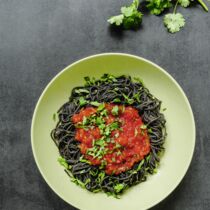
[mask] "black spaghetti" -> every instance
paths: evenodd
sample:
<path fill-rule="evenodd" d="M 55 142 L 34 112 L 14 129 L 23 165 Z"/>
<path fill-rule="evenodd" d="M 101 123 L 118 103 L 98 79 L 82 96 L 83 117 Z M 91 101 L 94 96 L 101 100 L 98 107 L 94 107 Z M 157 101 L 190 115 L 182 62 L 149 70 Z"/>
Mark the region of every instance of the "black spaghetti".
<path fill-rule="evenodd" d="M 60 156 L 59 161 L 65 168 L 65 172 L 70 176 L 72 181 L 92 192 L 96 192 L 103 191 L 109 195 L 119 196 L 126 189 L 134 185 L 146 180 L 148 174 L 156 173 L 157 167 L 160 161 L 160 156 L 164 149 L 163 145 L 166 137 L 165 124 L 166 122 L 164 116 L 160 111 L 162 102 L 152 95 L 140 79 L 135 78 L 132 80 L 130 76 L 120 76 L 116 77 L 105 73 L 98 81 L 94 78 L 85 77 L 86 84 L 84 86 L 76 87 L 72 90 L 71 95 L 68 102 L 63 105 L 58 111 L 58 122 L 55 129 L 52 130 L 51 136 L 59 150 Z M 132 111 L 138 113 L 139 117 L 136 121 L 144 123 L 140 127 L 128 128 L 134 133 L 132 139 L 140 137 L 144 140 L 144 153 L 134 154 L 128 148 L 130 160 L 126 162 L 127 156 L 123 159 L 123 155 L 127 154 L 125 143 L 122 142 L 122 136 L 129 134 L 123 132 L 123 125 L 121 117 L 124 111 L 128 113 Z M 84 140 L 80 133 L 86 134 L 89 132 L 95 140 Z M 81 115 L 84 111 L 93 113 L 81 118 Z M 148 137 L 149 147 L 145 142 Z M 119 169 L 115 167 L 120 165 Z M 111 121 L 109 125 L 107 121 Z"/>

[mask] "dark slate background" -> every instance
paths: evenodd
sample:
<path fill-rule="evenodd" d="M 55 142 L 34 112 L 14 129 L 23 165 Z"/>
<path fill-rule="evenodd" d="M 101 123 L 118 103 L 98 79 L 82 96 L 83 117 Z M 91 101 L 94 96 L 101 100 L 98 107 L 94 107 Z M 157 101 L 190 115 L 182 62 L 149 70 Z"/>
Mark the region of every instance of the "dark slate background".
<path fill-rule="evenodd" d="M 32 154 L 30 140 L 30 129 L 32 114 L 36 103 L 43 89 L 54 76 L 66 66 L 79 59 L 93 54 L 105 52 L 122 52 L 134 54 L 150 59 L 164 68 L 176 79 L 183 88 L 189 98 L 195 116 L 197 131 L 196 147 L 193 160 L 189 170 L 179 187 L 166 199 L 161 203 L 153 208 L 153 210 L 183 209 L 202 210 L 210 209 L 210 110 L 210 14 L 204 12 L 200 6 L 193 6 L 188 9 L 179 9 L 186 18 L 186 26 L 181 32 L 174 35 L 167 33 L 162 22 L 162 18 L 145 14 L 141 30 L 135 31 L 126 31 L 122 33 L 116 32 L 109 28 L 106 19 L 110 16 L 118 13 L 120 6 L 129 1 L 123 0 L 0 0 L 0 209 L 7 210 L 29 210 L 76 210 L 60 199 L 47 185 L 41 176 L 37 168 Z M 207 3 L 210 8 L 210 3 Z"/>

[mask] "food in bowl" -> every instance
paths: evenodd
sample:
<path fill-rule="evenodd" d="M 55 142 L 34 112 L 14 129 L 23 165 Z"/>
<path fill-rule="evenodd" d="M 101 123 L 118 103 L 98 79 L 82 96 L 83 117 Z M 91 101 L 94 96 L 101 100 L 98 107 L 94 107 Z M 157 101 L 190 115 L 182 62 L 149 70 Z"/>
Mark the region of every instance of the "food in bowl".
<path fill-rule="evenodd" d="M 164 143 L 166 135 L 165 125 L 166 121 L 161 110 L 161 101 L 151 94 L 140 79 L 124 75 L 120 76 L 116 76 L 105 74 L 99 79 L 85 77 L 85 85 L 73 88 L 69 101 L 62 105 L 58 112 L 58 123 L 51 133 L 52 138 L 58 148 L 60 155 L 59 162 L 65 167 L 65 171 L 71 178 L 73 182 L 90 191 L 95 193 L 101 191 L 113 196 L 117 197 L 130 187 L 146 180 L 148 174 L 156 173 L 157 168 L 160 161 L 160 157 L 164 149 Z"/>

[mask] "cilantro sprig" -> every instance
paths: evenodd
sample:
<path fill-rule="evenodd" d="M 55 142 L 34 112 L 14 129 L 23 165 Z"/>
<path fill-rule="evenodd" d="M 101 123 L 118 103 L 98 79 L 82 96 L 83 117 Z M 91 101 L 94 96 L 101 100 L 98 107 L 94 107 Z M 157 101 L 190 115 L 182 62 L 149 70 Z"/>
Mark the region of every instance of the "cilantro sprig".
<path fill-rule="evenodd" d="M 163 13 L 164 11 L 168 10 L 174 6 L 173 12 L 171 13 L 166 14 L 163 19 L 163 23 L 170 33 L 175 33 L 181 30 L 185 25 L 185 19 L 181 13 L 176 13 L 177 7 L 179 5 L 185 8 L 189 7 L 191 3 L 194 0 L 175 0 L 177 1 L 169 0 L 146 0 L 146 7 L 152 15 L 159 15 Z M 133 0 L 133 3 L 130 5 L 121 7 L 121 14 L 116 16 L 114 16 L 108 19 L 108 22 L 112 25 L 119 26 L 123 26 L 124 29 L 138 29 L 142 21 L 142 18 L 143 14 L 139 11 L 139 7 L 141 7 L 139 0 Z M 206 12 L 208 12 L 208 8 L 206 4 L 205 4 L 203 0 L 196 0 L 203 8 Z"/>
<path fill-rule="evenodd" d="M 177 6 L 180 1 L 184 1 L 182 0 L 177 0 L 176 4 L 174 8 L 173 13 L 166 14 L 164 18 L 164 24 L 167 28 L 169 32 L 174 33 L 178 32 L 183 26 L 184 28 L 185 22 L 185 20 L 182 14 L 180 13 L 176 13 Z"/>
<path fill-rule="evenodd" d="M 119 26 L 123 26 L 124 29 L 136 29 L 141 25 L 142 19 L 143 14 L 139 11 L 138 10 L 139 4 L 139 0 L 134 0 L 131 5 L 127 6 L 125 6 L 121 7 L 121 14 L 119 15 L 113 16 L 108 19 L 108 22 L 113 25 Z"/>

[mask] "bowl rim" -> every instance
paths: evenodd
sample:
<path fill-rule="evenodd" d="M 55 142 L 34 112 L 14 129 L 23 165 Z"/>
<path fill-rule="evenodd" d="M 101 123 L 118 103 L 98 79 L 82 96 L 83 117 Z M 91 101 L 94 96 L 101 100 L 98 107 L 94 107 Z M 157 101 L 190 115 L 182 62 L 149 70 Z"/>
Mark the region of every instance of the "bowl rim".
<path fill-rule="evenodd" d="M 155 67 L 161 71 L 164 74 L 174 83 L 181 93 L 187 106 L 188 106 L 190 116 L 192 120 L 193 143 L 192 148 L 189 155 L 188 156 L 188 165 L 187 163 L 181 175 L 179 178 L 173 185 L 165 194 L 165 195 L 151 203 L 153 205 L 147 205 L 146 209 L 153 207 L 168 197 L 175 189 L 181 182 L 185 176 L 188 170 L 192 160 L 194 151 L 195 150 L 196 136 L 196 130 L 195 121 L 191 105 L 185 93 L 179 84 L 168 72 L 158 65 L 151 61 L 140 56 L 135 55 L 127 53 L 113 52 L 108 52 L 104 53 L 94 54 L 77 60 L 66 67 L 54 76 L 47 85 L 42 92 L 35 106 L 31 123 L 31 131 L 30 129 L 31 137 L 31 143 L 32 151 L 35 161 L 36 164 L 41 174 L 45 181 L 52 190 L 53 191 L 63 200 L 67 203 L 76 208 L 80 209 L 80 208 L 77 204 L 71 203 L 66 199 L 58 192 L 56 190 L 48 179 L 44 172 L 41 168 L 39 164 L 34 144 L 34 140 L 33 136 L 34 130 L 34 124 L 37 112 L 38 109 L 42 99 L 48 89 L 55 80 L 62 74 L 70 68 L 76 65 L 81 62 L 98 57 L 109 56 L 123 56 L 141 60 Z"/>

